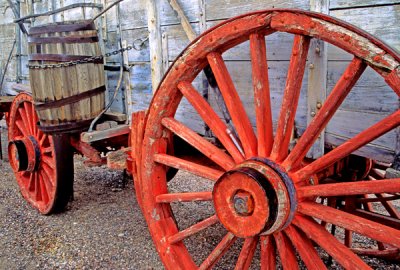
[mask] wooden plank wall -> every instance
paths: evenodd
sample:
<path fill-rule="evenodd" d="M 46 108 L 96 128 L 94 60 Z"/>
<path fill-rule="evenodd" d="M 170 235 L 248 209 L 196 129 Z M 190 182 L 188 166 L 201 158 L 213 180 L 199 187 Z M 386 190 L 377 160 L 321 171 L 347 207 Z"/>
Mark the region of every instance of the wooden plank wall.
<path fill-rule="evenodd" d="M 375 122 L 399 107 L 399 99 L 389 91 L 384 82 L 371 70 L 367 70 L 347 100 L 336 115 L 333 122 L 327 127 L 325 137 L 327 143 L 337 144 Z M 130 80 L 133 91 L 131 108 L 136 111 L 148 108 L 152 95 L 152 89 L 150 57 L 150 46 L 148 36 L 147 0 L 125 0 L 120 5 L 122 39 L 138 48 L 128 52 L 129 64 L 131 68 Z M 396 0 L 361 0 L 355 1 L 335 0 L 324 1 L 329 2 L 329 13 L 333 16 L 354 24 L 380 38 L 393 47 L 400 50 L 400 2 Z M 297 8 L 309 10 L 312 2 L 324 0 L 184 0 L 177 0 L 197 34 L 228 18 L 251 11 L 269 8 Z M 278 113 L 286 76 L 293 37 L 286 34 L 273 34 L 267 38 L 267 52 L 270 63 L 270 76 L 273 105 L 273 113 L 275 120 Z M 157 0 L 157 8 L 159 13 L 162 42 L 163 72 L 189 43 L 178 18 L 166 0 Z M 254 124 L 254 112 L 252 102 L 251 74 L 249 68 L 249 47 L 247 42 L 237 48 L 223 55 L 248 112 Z M 328 45 L 328 69 L 326 94 L 328 94 L 348 63 L 350 55 Z M 105 51 L 109 52 L 118 48 L 118 22 L 115 8 L 108 12 L 104 20 L 99 26 L 105 42 Z M 361 150 L 362 154 L 370 153 L 382 160 L 388 160 L 395 152 L 394 145 L 399 144 L 399 135 L 393 132 L 375 141 L 372 148 Z M 10 37 L 14 28 L 11 23 L 11 11 L 7 10 L 4 16 L 0 16 L 0 44 L 4 44 L 0 49 L 0 62 L 5 58 L 4 52 L 10 45 Z M 178 111 L 178 117 L 199 133 L 204 133 L 204 125 L 187 102 L 183 102 Z M 310 109 L 307 103 L 308 75 L 306 71 L 296 120 L 296 124 L 300 131 L 307 125 L 307 113 Z M 43 12 L 53 8 L 83 1 L 73 0 L 35 0 L 33 6 L 34 12 Z M 82 18 L 82 10 L 77 10 L 35 20 L 35 24 L 56 20 L 68 20 Z M 118 76 L 118 72 L 108 72 L 109 86 L 109 94 L 113 95 Z M 120 92 L 112 108 L 116 111 L 122 111 L 124 102 Z M 26 15 L 33 8 L 29 6 L 30 0 L 25 0 L 21 7 L 22 14 Z M 204 77 L 199 76 L 194 85 L 203 93 L 204 89 Z M 8 75 L 9 82 L 15 81 L 15 59 Z M 119 64 L 118 55 L 106 59 L 109 64 Z M 107 6 L 114 0 L 91 0 Z M 24 42 L 23 50 L 22 67 L 26 65 L 26 51 Z M 209 102 L 217 108 L 214 96 L 210 93 Z M 94 13 L 87 8 L 84 15 L 89 19 Z M 6 6 L 6 0 L 0 0 L 0 13 L 2 6 Z M 22 77 L 29 73 L 24 67 Z"/>

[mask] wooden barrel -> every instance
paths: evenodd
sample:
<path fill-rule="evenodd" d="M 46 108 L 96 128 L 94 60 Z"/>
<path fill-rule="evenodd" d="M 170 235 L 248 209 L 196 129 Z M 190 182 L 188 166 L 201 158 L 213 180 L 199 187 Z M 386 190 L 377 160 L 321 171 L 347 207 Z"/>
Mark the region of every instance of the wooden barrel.
<path fill-rule="evenodd" d="M 101 55 L 101 51 L 95 26 L 91 21 L 72 21 L 33 27 L 29 30 L 28 42 L 29 46 L 29 62 L 31 66 L 29 70 L 31 88 L 40 123 L 39 128 L 46 133 L 69 133 L 82 131 L 89 126 L 92 120 L 104 109 L 105 97 L 105 84 L 103 60 L 101 59 L 87 63 L 51 68 L 39 67 L 33 69 L 31 65 L 58 64 L 85 59 L 89 57 Z"/>

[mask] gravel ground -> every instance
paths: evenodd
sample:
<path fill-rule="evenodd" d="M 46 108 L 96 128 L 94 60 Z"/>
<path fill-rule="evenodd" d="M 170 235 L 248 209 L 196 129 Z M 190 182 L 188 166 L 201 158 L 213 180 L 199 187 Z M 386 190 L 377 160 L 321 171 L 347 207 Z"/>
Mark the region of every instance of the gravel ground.
<path fill-rule="evenodd" d="M 20 194 L 13 174 L 8 162 L 0 163 L 1 178 L 0 193 L 0 269 L 163 269 L 162 264 L 154 247 L 145 222 L 135 198 L 132 181 L 125 181 L 122 172 L 111 171 L 105 168 L 90 168 L 83 166 L 83 158 L 75 157 L 75 186 L 74 201 L 68 206 L 67 211 L 61 214 L 49 216 L 41 216 L 24 201 Z M 210 252 L 225 234 L 225 230 L 219 226 L 214 226 L 192 237 L 186 243 L 190 252 L 196 254 L 195 259 L 199 262 L 205 259 Z M 179 226 L 185 228 L 213 214 L 213 206 L 209 203 L 203 203 L 177 204 L 173 206 Z M 185 174 L 178 174 L 171 184 L 171 189 L 175 192 L 193 190 L 194 186 L 202 187 L 198 191 L 206 189 L 208 183 L 201 179 Z M 231 249 L 216 266 L 216 269 L 233 269 L 237 257 L 243 242 L 237 240 Z M 400 269 L 397 265 L 379 260 L 367 258 L 369 265 L 375 269 Z M 251 268 L 257 269 L 259 264 L 259 249 L 257 251 Z M 3 150 L 5 146 L 5 134 L 2 134 Z M 328 256 L 321 251 L 321 255 L 326 261 Z M 329 269 L 342 269 L 334 264 Z"/>

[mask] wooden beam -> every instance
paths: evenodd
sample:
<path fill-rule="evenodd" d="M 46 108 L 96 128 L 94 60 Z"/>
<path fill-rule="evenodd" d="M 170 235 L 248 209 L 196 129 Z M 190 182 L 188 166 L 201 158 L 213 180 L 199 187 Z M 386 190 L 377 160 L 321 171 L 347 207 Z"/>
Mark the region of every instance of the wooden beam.
<path fill-rule="evenodd" d="M 169 3 L 173 9 L 177 14 L 177 15 L 181 22 L 181 24 L 189 40 L 192 41 L 196 38 L 197 34 L 196 33 L 192 27 L 188 19 L 184 13 L 183 10 L 179 4 L 176 0 L 169 0 Z"/>
<path fill-rule="evenodd" d="M 152 89 L 154 94 L 161 80 L 163 75 L 162 54 L 161 29 L 160 30 L 159 14 L 157 6 L 157 0 L 147 0 L 148 22 L 149 37 L 150 57 L 151 67 Z"/>
<path fill-rule="evenodd" d="M 89 132 L 85 132 L 81 133 L 81 141 L 85 143 L 89 143 L 102 140 L 127 134 L 129 134 L 130 130 L 130 129 L 129 125 L 120 125 L 116 127 L 111 129 L 98 131 Z"/>
<path fill-rule="evenodd" d="M 317 39 L 312 39 L 310 46 L 308 64 L 309 69 L 308 72 L 307 106 L 307 125 L 309 125 L 315 115 L 321 107 L 326 98 L 327 88 L 327 66 L 328 60 L 326 43 Z M 307 157 L 315 159 L 323 155 L 324 151 L 325 137 L 324 139 L 325 130 L 323 130 L 320 135 L 320 136 L 309 151 Z M 329 13 L 329 0 L 310 0 L 310 7 L 311 11 L 319 12 L 327 14 Z"/>

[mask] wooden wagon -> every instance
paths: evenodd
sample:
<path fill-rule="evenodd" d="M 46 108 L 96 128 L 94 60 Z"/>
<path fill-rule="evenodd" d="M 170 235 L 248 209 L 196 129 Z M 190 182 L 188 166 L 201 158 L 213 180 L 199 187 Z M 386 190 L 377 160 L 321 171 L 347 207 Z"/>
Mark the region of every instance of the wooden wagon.
<path fill-rule="evenodd" d="M 400 54 L 376 38 L 352 25 L 324 14 L 296 9 L 270 9 L 248 13 L 216 24 L 195 39 L 188 19 L 175 0 L 170 2 L 182 20 L 187 37 L 194 40 L 175 59 L 159 84 L 146 111 L 133 112 L 130 122 L 113 127 L 105 120 L 107 128 L 102 131 L 81 132 L 81 128 L 56 129 L 64 120 L 70 124 L 71 119 L 50 119 L 51 130 L 46 129 L 45 120 L 38 116 L 36 106 L 46 103 L 59 103 L 53 108 L 61 110 L 70 103 L 60 102 L 55 94 L 48 100 L 33 101 L 30 95 L 24 94 L 2 101 L 9 129 L 9 157 L 22 193 L 27 200 L 43 214 L 62 210 L 73 193 L 73 152 L 81 153 L 94 163 L 103 164 L 102 153 L 128 146 L 110 157 L 129 154 L 122 162 L 133 175 L 137 198 L 162 261 L 167 269 L 208 269 L 213 267 L 239 238 L 244 242 L 239 255 L 232 265 L 238 269 L 249 269 L 257 248 L 261 269 L 275 269 L 279 263 L 286 270 L 303 264 L 310 269 L 325 269 L 329 263 L 321 259 L 321 249 L 342 266 L 349 269 L 369 269 L 360 256 L 366 255 L 398 260 L 400 245 L 400 215 L 399 138 Z M 184 244 L 212 226 L 218 226 L 227 232 L 206 258 L 198 258 Z M 180 228 L 176 203 L 183 205 L 201 201 L 210 203 L 214 213 L 204 219 L 197 219 L 188 227 Z M 172 187 L 176 171 L 185 171 L 198 177 L 203 185 L 176 192 Z M 149 1 L 150 42 L 161 39 L 154 2 Z M 152 68 L 162 65 L 160 54 L 161 46 L 156 46 L 150 52 Z M 55 60 L 34 58 L 34 65 L 50 64 Z M 371 241 L 364 245 L 353 240 L 353 233 Z M 343 229 L 343 239 L 339 240 L 334 233 L 337 227 Z M 314 6 L 313 10 L 324 8 L 323 1 Z M 108 119 L 117 120 L 117 115 L 107 115 Z M 93 96 L 82 95 L 93 103 Z M 153 70 L 153 80 L 160 70 Z M 95 65 L 87 62 L 74 65 Z M 49 42 L 47 35 L 41 41 Z"/>

